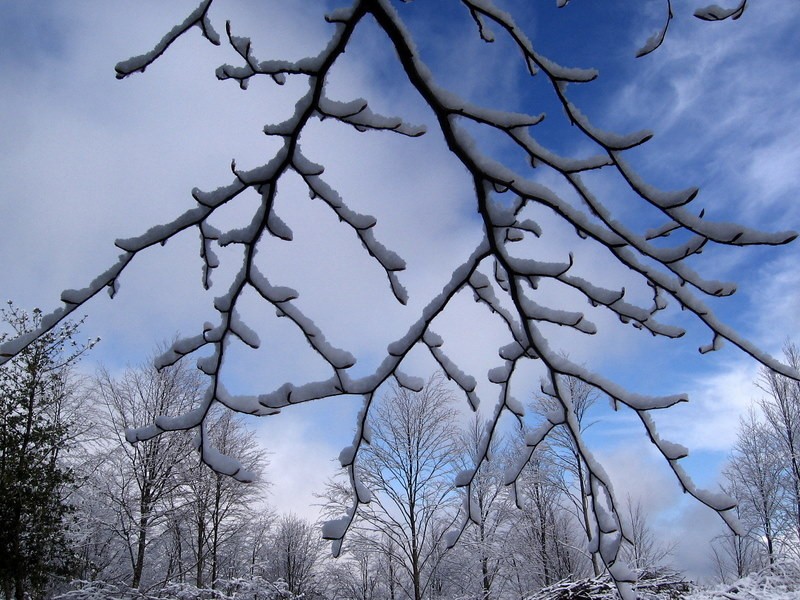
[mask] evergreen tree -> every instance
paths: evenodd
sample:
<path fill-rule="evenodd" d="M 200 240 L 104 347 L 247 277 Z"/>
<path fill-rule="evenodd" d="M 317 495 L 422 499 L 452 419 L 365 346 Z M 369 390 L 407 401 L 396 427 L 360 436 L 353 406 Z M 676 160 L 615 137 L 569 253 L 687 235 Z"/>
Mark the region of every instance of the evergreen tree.
<path fill-rule="evenodd" d="M 40 596 L 52 576 L 68 572 L 72 560 L 67 538 L 70 507 L 66 501 L 66 493 L 75 478 L 63 458 L 70 445 L 71 407 L 75 388 L 70 374 L 71 366 L 94 343 L 78 344 L 74 338 L 81 323 L 67 322 L 38 339 L 0 369 L 0 580 L 5 597 L 21 600 L 27 595 Z M 21 335 L 41 326 L 42 315 L 38 309 L 29 314 L 9 303 L 8 308 L 0 310 L 0 317 L 11 332 L 0 334 L 0 342 L 11 335 Z"/>

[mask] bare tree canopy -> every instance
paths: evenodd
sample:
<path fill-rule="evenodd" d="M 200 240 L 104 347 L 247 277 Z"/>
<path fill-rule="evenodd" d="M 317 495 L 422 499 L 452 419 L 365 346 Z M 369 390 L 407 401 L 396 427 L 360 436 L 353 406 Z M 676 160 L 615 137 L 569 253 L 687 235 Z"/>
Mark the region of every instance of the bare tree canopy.
<path fill-rule="evenodd" d="M 533 361 L 542 375 L 541 392 L 553 400 L 543 426 L 527 435 L 524 455 L 505 473 L 505 483 L 514 487 L 538 445 L 556 432 L 567 432 L 585 474 L 592 548 L 618 583 L 634 577 L 619 558 L 624 538 L 623 507 L 603 466 L 594 458 L 580 425 L 567 381 L 578 381 L 609 396 L 615 407 L 630 409 L 685 491 L 733 524 L 731 498 L 696 487 L 679 463 L 689 450 L 659 436 L 652 413 L 688 400 L 685 394 L 653 396 L 632 392 L 616 382 L 563 356 L 550 342 L 555 328 L 569 330 L 576 341 L 595 334 L 608 317 L 655 337 L 677 340 L 687 332 L 670 318 L 678 308 L 708 337 L 699 352 L 708 353 L 728 342 L 784 378 L 799 378 L 796 370 L 770 357 L 715 315 L 710 304 L 735 293 L 736 285 L 704 277 L 696 269 L 704 251 L 718 247 L 783 245 L 798 237 L 794 231 L 762 232 L 750 227 L 706 218 L 695 187 L 664 191 L 640 175 L 638 159 L 653 132 L 611 133 L 594 124 L 585 102 L 598 71 L 557 64 L 510 15 L 491 0 L 462 0 L 456 8 L 468 16 L 474 35 L 509 49 L 508 68 L 524 68 L 531 77 L 531 111 L 517 112 L 471 102 L 446 88 L 425 62 L 424 44 L 407 25 L 414 3 L 385 0 L 356 0 L 327 14 L 317 53 L 300 59 L 259 55 L 247 33 L 254 25 L 230 20 L 222 27 L 224 9 L 212 0 L 203 0 L 146 52 L 116 64 L 117 79 L 145 72 L 196 29 L 231 61 L 215 69 L 217 78 L 255 94 L 274 84 L 297 92 L 291 116 L 267 115 L 268 157 L 260 164 L 244 166 L 231 162 L 229 179 L 213 190 L 194 189 L 185 212 L 134 237 L 116 240 L 120 257 L 83 288 L 63 291 L 61 308 L 43 317 L 39 328 L 0 345 L 0 361 L 8 361 L 103 291 L 115 296 L 122 278 L 144 253 L 189 231 L 199 239 L 201 285 L 208 289 L 216 278 L 224 288 L 212 302 L 214 319 L 174 343 L 155 363 L 161 369 L 192 355 L 208 382 L 202 399 L 178 416 L 162 416 L 127 433 L 128 442 L 146 442 L 166 431 L 197 429 L 201 459 L 218 472 L 248 482 L 254 475 L 215 445 L 205 426 L 215 404 L 249 415 L 271 416 L 296 404 L 351 395 L 364 398 L 353 441 L 339 456 L 353 486 L 351 505 L 344 518 L 330 522 L 323 531 L 337 550 L 360 505 L 370 503 L 371 493 L 359 474 L 359 461 L 371 437 L 367 421 L 378 393 L 388 382 L 415 393 L 424 389 L 424 380 L 404 371 L 413 352 L 425 351 L 457 387 L 474 410 L 487 405 L 490 417 L 477 452 L 476 465 L 455 477 L 467 498 L 504 414 L 522 418 L 518 373 Z M 384 238 L 378 219 L 350 203 L 305 137 L 316 127 L 331 126 L 329 148 L 353 132 L 402 136 L 402 148 L 413 148 L 418 136 L 437 136 L 464 178 L 459 207 L 474 213 L 475 230 L 465 237 L 472 245 L 458 257 L 451 272 L 435 275 L 438 291 L 422 299 L 411 296 L 403 278 L 408 262 Z M 381 350 L 363 354 L 341 348 L 306 300 L 333 291 L 316 287 L 313 280 L 290 286 L 279 252 L 316 219 L 330 219 L 325 235 L 346 232 L 365 253 L 359 265 L 365 282 L 383 281 L 385 294 L 403 308 L 404 329 Z M 362 30 L 375 27 L 427 116 L 425 125 L 408 122 L 403 116 L 386 116 L 336 82 L 337 67 Z M 273 357 L 285 350 L 259 334 L 262 316 L 275 314 L 307 344 L 327 375 L 292 381 L 256 393 L 238 393 L 228 357 L 263 347 Z M 473 373 L 452 357 L 454 348 L 435 329 L 463 297 L 474 299 L 494 320 L 499 335 L 494 362 Z M 581 262 L 587 248 L 602 255 L 605 269 L 622 271 L 630 285 L 612 286 Z M 580 140 L 578 155 L 565 155 L 560 144 L 538 131 L 553 119 Z M 747 8 L 745 0 L 733 8 L 698 7 L 693 15 L 706 21 L 738 20 Z M 669 43 L 668 31 L 674 15 L 668 0 L 663 25 L 638 51 L 642 57 Z M 303 193 L 315 201 L 305 219 L 294 222 L 281 216 L 298 208 Z M 360 333 L 376 327 L 374 319 L 347 325 Z M 481 511 L 467 509 L 457 533 Z M 552 240 L 569 249 L 554 257 L 549 250 Z M 395 198 L 388 184 L 380 201 L 391 206 Z M 353 297 L 361 295 L 361 283 L 340 291 Z M 570 298 L 566 305 L 553 301 L 552 289 Z M 617 182 L 611 192 L 602 176 Z M 494 385 L 491 399 L 480 391 Z M 619 591 L 632 595 L 623 582 Z"/>
<path fill-rule="evenodd" d="M 457 455 L 457 429 L 452 417 L 454 400 L 441 375 L 434 375 L 418 393 L 395 385 L 371 412 L 367 425 L 370 431 L 370 444 L 362 450 L 357 477 L 363 490 L 369 490 L 369 502 L 362 502 L 354 521 L 360 546 L 384 552 L 391 568 L 397 573 L 396 580 L 408 598 L 419 600 L 429 595 L 442 554 L 442 541 L 457 512 L 454 508 L 458 501 L 452 484 Z M 350 491 L 332 481 L 327 492 L 335 507 L 340 513 L 349 502 Z M 332 521 L 328 528 L 351 522 L 349 514 L 344 521 Z"/>
<path fill-rule="evenodd" d="M 743 532 L 742 539 L 732 539 L 727 536 L 718 537 L 715 550 L 717 566 L 723 579 L 753 570 L 754 566 L 767 565 L 771 567 L 787 557 L 796 560 L 800 551 L 800 450 L 797 445 L 800 434 L 800 382 L 775 373 L 763 368 L 758 384 L 764 394 L 746 416 L 741 418 L 737 439 L 723 473 L 726 479 L 726 490 L 738 501 L 737 511 Z M 788 364 L 797 368 L 800 364 L 800 355 L 796 344 L 788 341 L 784 347 L 784 356 Z"/>

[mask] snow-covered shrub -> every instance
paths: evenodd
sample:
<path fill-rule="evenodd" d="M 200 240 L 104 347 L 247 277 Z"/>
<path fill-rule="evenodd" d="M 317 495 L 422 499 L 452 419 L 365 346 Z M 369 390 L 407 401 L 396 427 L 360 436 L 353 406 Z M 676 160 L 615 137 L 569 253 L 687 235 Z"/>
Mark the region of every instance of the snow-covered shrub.
<path fill-rule="evenodd" d="M 673 573 L 641 574 L 638 583 L 633 587 L 636 597 L 641 600 L 800 600 L 800 561 L 789 559 L 782 559 L 771 566 L 740 579 L 732 584 L 723 584 L 706 588 L 691 584 L 678 575 Z M 602 576 L 574 581 L 563 581 L 544 588 L 528 598 L 528 600 L 615 600 L 619 597 L 616 587 L 607 574 Z"/>
<path fill-rule="evenodd" d="M 617 586 L 607 573 L 596 577 L 574 580 L 565 580 L 544 588 L 528 598 L 528 600 L 617 600 L 619 595 Z M 639 575 L 639 581 L 632 587 L 636 597 L 640 600 L 677 600 L 681 598 L 686 598 L 693 586 L 677 573 L 669 572 L 643 573 Z"/>
<path fill-rule="evenodd" d="M 55 597 L 55 600 L 106 600 L 112 598 L 116 600 L 144 600 L 149 597 L 142 593 L 138 590 L 121 584 L 114 584 L 101 581 L 76 580 L 72 582 L 73 589 Z"/>
<path fill-rule="evenodd" d="M 692 600 L 800 600 L 800 563 L 795 559 L 783 559 L 770 566 L 742 578 L 730 585 L 723 584 L 707 589 L 696 589 L 688 598 Z"/>
<path fill-rule="evenodd" d="M 120 584 L 112 584 L 107 582 L 78 580 L 72 582 L 74 589 L 56 597 L 55 600 L 234 600 L 247 598 L 249 600 L 291 600 L 299 597 L 294 597 L 283 580 L 272 582 L 258 576 L 247 579 L 243 578 L 217 580 L 215 588 L 200 588 L 187 583 L 170 583 L 159 590 L 145 592 Z"/>

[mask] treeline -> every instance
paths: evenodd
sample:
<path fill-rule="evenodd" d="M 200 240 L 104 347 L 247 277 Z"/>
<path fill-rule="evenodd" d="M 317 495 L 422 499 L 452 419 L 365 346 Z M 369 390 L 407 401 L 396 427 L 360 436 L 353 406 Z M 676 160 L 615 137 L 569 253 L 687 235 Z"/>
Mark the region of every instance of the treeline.
<path fill-rule="evenodd" d="M 307 568 L 283 561 L 281 556 L 295 547 L 320 547 L 315 526 L 292 516 L 276 517 L 264 503 L 266 454 L 239 418 L 225 410 L 209 415 L 203 432 L 221 452 L 237 457 L 257 478 L 247 486 L 200 465 L 195 447 L 195 435 L 184 432 L 163 435 L 132 445 L 125 440 L 125 429 L 148 423 L 196 404 L 204 389 L 197 370 L 184 365 L 156 372 L 150 362 L 116 375 L 102 369 L 94 377 L 79 377 L 75 364 L 95 342 L 77 342 L 79 323 L 70 323 L 35 342 L 0 370 L 0 579 L 4 598 L 46 597 L 65 591 L 70 580 L 98 581 L 147 592 L 180 583 L 209 589 L 223 578 L 247 577 L 298 582 L 292 593 L 302 594 Z M 11 305 L 0 312 L 9 331 L 1 337 L 18 336 L 39 326 L 41 312 L 27 313 Z"/>
<path fill-rule="evenodd" d="M 475 467 L 483 424 L 476 418 L 459 427 L 451 417 L 457 402 L 441 376 L 433 376 L 419 393 L 395 386 L 377 401 L 367 424 L 371 443 L 360 450 L 356 465 L 369 504 L 360 504 L 339 560 L 330 558 L 330 546 L 321 539 L 320 525 L 293 515 L 276 515 L 266 503 L 265 453 L 240 419 L 227 410 L 209 415 L 203 432 L 221 452 L 238 458 L 255 476 L 255 482 L 243 485 L 198 463 L 195 433 L 168 433 L 131 445 L 125 439 L 126 428 L 153 422 L 158 415 L 183 412 L 205 392 L 197 370 L 183 364 L 158 372 L 147 363 L 117 374 L 103 370 L 80 379 L 74 365 L 93 345 L 77 343 L 78 324 L 69 324 L 34 343 L 0 371 L 0 579 L 5 600 L 57 596 L 73 598 L 306 598 L 359 600 L 444 598 L 521 599 L 555 583 L 602 575 L 599 561 L 588 551 L 594 538 L 585 465 L 568 431 L 557 431 L 529 462 L 511 495 L 504 479 L 525 446 L 526 424 L 493 443 L 490 459 L 475 473 L 469 498 L 452 483 Z M 727 477 L 749 535 L 742 538 L 723 536 L 714 543 L 721 579 L 759 568 L 798 547 L 800 497 L 796 466 L 800 408 L 797 383 L 765 373 L 762 414 L 745 420 Z M 628 543 L 621 558 L 644 577 L 680 578 L 668 568 L 671 547 L 655 538 L 642 507 L 628 498 L 626 513 Z M 341 518 L 353 505 L 350 481 L 334 478 L 320 493 L 325 520 Z M 755 445 L 775 462 L 769 489 L 760 496 L 750 493 L 760 459 L 745 454 L 756 435 L 747 427 L 764 429 L 767 440 Z M 578 380 L 567 380 L 580 427 L 587 428 L 590 409 L 599 400 L 597 391 Z M 13 336 L 38 326 L 40 312 L 29 315 L 11 305 L 1 313 Z M 540 419 L 553 409 L 550 397 L 531 398 L 530 413 Z M 475 522 L 464 528 L 458 543 L 448 551 L 448 533 L 458 528 L 468 512 Z M 776 507 L 762 519 L 757 506 Z M 786 356 L 797 361 L 797 350 L 790 346 Z"/>
<path fill-rule="evenodd" d="M 714 540 L 712 547 L 719 578 L 724 581 L 731 581 L 788 557 L 800 561 L 800 382 L 763 370 L 757 384 L 764 394 L 740 421 L 737 440 L 724 473 L 724 490 L 738 500 L 737 512 L 742 528 L 740 537 L 729 532 Z M 788 342 L 784 349 L 784 361 L 800 372 L 800 347 Z"/>

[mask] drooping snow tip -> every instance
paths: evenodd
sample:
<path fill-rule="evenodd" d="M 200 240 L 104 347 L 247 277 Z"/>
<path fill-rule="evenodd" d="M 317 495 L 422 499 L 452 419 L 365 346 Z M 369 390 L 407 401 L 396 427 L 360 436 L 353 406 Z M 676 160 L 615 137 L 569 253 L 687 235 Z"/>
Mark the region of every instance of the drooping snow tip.
<path fill-rule="evenodd" d="M 457 542 L 460 535 L 460 531 L 456 530 L 451 530 L 446 533 L 443 539 L 445 547 L 450 548 L 454 547 Z"/>
<path fill-rule="evenodd" d="M 507 382 L 511 373 L 512 365 L 510 361 L 507 361 L 504 365 L 490 369 L 487 374 L 487 378 L 491 383 L 502 384 Z"/>
<path fill-rule="evenodd" d="M 342 449 L 339 455 L 338 459 L 342 467 L 346 467 L 350 466 L 353 462 L 356 452 L 356 448 L 353 444 Z"/>
<path fill-rule="evenodd" d="M 473 478 L 475 473 L 475 469 L 467 469 L 459 472 L 456 477 L 454 483 L 455 487 L 463 487 L 469 485 Z"/>
<path fill-rule="evenodd" d="M 700 19 L 708 21 L 719 21 L 729 19 L 735 20 L 741 17 L 745 10 L 746 6 L 747 0 L 742 0 L 738 6 L 731 8 L 724 8 L 714 4 L 701 8 L 696 9 L 694 16 Z"/>
<path fill-rule="evenodd" d="M 171 431 L 190 430 L 200 425 L 207 412 L 206 407 L 200 406 L 181 415 L 173 416 L 160 416 L 156 418 L 155 424 L 161 431 Z"/>
<path fill-rule="evenodd" d="M 344 123 L 352 125 L 356 130 L 363 132 L 370 130 L 395 132 L 410 137 L 419 137 L 426 132 L 425 126 L 408 124 L 398 117 L 388 117 L 375 113 L 370 109 L 367 101 L 361 98 L 346 102 L 341 102 L 332 100 L 323 95 L 317 105 L 318 110 L 322 117 L 332 117 Z"/>
<path fill-rule="evenodd" d="M 523 403 L 516 398 L 512 396 L 507 396 L 505 400 L 505 406 L 515 415 L 520 418 L 524 417 L 526 413 Z"/>
<path fill-rule="evenodd" d="M 232 332 L 243 342 L 254 349 L 258 349 L 260 346 L 260 340 L 258 334 L 244 322 L 239 314 L 238 310 L 234 309 L 231 314 L 231 318 L 230 327 Z"/>
<path fill-rule="evenodd" d="M 322 538 L 328 540 L 340 540 L 344 537 L 351 520 L 349 517 L 344 517 L 337 519 L 329 520 L 323 523 L 322 530 Z"/>
<path fill-rule="evenodd" d="M 354 6 L 348 6 L 346 7 L 342 7 L 336 8 L 330 11 L 325 17 L 326 21 L 333 23 L 342 22 L 342 23 L 346 22 L 350 20 L 353 14 Z"/>
<path fill-rule="evenodd" d="M 359 503 L 364 504 L 369 504 L 372 499 L 372 494 L 368 487 L 358 478 L 354 478 L 353 483 Z"/>
<path fill-rule="evenodd" d="M 393 371 L 394 377 L 401 386 L 415 392 L 421 392 L 426 382 L 420 377 L 408 375 L 398 368 Z"/>
<path fill-rule="evenodd" d="M 537 426 L 537 428 L 530 431 L 525 434 L 525 444 L 533 449 L 539 446 L 539 445 L 551 431 L 556 423 L 554 423 L 549 420 Z"/>
<path fill-rule="evenodd" d="M 206 441 L 206 436 L 203 436 L 202 442 L 197 438 L 195 438 L 195 445 L 201 455 L 201 460 L 218 473 L 232 477 L 242 483 L 252 483 L 255 479 L 254 474 L 248 470 L 243 468 L 239 461 L 222 453 Z"/>

